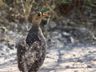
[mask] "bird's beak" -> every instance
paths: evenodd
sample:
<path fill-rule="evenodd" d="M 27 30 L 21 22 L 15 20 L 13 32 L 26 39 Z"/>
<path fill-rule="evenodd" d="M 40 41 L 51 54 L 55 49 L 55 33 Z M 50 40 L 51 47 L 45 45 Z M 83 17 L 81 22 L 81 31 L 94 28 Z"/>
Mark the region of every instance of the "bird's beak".
<path fill-rule="evenodd" d="M 49 13 L 43 13 L 44 18 L 45 17 L 49 17 Z"/>

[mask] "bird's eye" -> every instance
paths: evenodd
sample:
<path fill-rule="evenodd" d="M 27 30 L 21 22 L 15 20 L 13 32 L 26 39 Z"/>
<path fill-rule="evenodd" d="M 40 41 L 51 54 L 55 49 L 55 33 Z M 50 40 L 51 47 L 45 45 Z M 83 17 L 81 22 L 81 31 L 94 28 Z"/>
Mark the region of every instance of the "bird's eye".
<path fill-rule="evenodd" d="M 41 11 L 40 13 L 39 11 L 38 16 L 42 16 L 43 15 Z"/>
<path fill-rule="evenodd" d="M 38 16 L 40 16 L 40 13 L 38 13 Z"/>

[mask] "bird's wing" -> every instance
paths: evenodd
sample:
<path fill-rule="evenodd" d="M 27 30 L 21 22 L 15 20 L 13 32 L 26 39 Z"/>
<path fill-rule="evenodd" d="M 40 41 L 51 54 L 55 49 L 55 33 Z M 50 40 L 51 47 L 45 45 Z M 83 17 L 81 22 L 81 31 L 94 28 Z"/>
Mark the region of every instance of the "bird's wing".
<path fill-rule="evenodd" d="M 28 68 L 29 70 L 32 66 L 33 64 L 33 68 L 34 66 L 40 64 L 38 65 L 42 65 L 43 62 L 45 58 L 45 53 L 46 51 L 43 44 L 41 44 L 43 43 L 39 41 L 35 41 L 30 47 L 26 42 L 25 39 L 23 39 L 19 41 L 16 45 L 17 49 L 17 53 L 18 65 L 18 66 L 21 71 L 24 67 L 23 68 L 24 65 L 28 66 Z"/>
<path fill-rule="evenodd" d="M 18 39 L 20 40 L 16 42 L 17 54 L 17 58 L 19 71 L 20 69 L 21 71 L 24 70 L 24 67 L 23 67 L 25 59 L 25 53 L 28 48 L 28 44 L 27 46 L 26 42 L 24 38 L 20 39 Z"/>
<path fill-rule="evenodd" d="M 42 53 L 41 50 L 42 52 L 42 47 L 39 41 L 35 41 L 29 48 L 26 52 L 26 54 L 24 54 L 28 57 L 31 57 L 33 61 L 34 60 L 35 62 L 35 60 L 39 60 L 37 59 L 41 57 L 40 53 Z"/>
<path fill-rule="evenodd" d="M 30 69 L 32 66 L 34 69 L 35 65 L 37 68 L 37 66 L 41 66 L 45 58 L 45 52 L 44 48 L 40 43 L 39 41 L 35 41 L 30 48 L 26 51 L 25 55 L 25 59 L 28 67 Z"/>

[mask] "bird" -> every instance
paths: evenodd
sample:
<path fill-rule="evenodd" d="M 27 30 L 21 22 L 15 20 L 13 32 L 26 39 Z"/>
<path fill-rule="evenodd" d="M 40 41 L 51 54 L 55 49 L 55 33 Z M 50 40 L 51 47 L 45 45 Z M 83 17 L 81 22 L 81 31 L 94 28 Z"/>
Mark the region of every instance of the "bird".
<path fill-rule="evenodd" d="M 40 12 L 34 15 L 33 16 L 32 22 L 32 26 L 27 35 L 26 38 L 23 38 L 19 40 L 16 44 L 17 52 L 17 59 L 18 67 L 21 72 L 37 72 L 44 62 L 46 56 L 46 52 L 47 46 L 46 39 L 43 34 L 42 30 L 40 26 L 41 21 L 45 18 L 49 16 L 45 13 L 45 14 Z"/>

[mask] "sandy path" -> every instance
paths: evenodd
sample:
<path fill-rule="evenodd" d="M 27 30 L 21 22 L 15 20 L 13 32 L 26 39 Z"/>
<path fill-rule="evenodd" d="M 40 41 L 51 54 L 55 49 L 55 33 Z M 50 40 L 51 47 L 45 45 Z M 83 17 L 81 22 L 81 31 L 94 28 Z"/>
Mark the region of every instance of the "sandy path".
<path fill-rule="evenodd" d="M 46 69 L 42 69 L 38 72 L 96 72 L 96 68 L 55 68 L 57 69 L 49 68 L 44 68 Z M 0 69 L 0 72 L 19 72 L 18 67 L 17 69 L 17 64 L 13 65 L 9 66 L 11 67 L 5 67 L 7 68 Z"/>
<path fill-rule="evenodd" d="M 51 49 L 49 50 L 44 63 L 39 72 L 96 72 L 96 48 L 94 47 L 85 47 L 87 48 L 83 47 L 76 47 L 74 48 L 67 48 L 63 49 L 65 48 L 61 48 L 57 49 L 59 48 Z M 0 69 L 0 72 L 19 72 L 17 66 L 17 64 L 12 65 L 8 66 L 7 66 L 3 68 Z"/>

